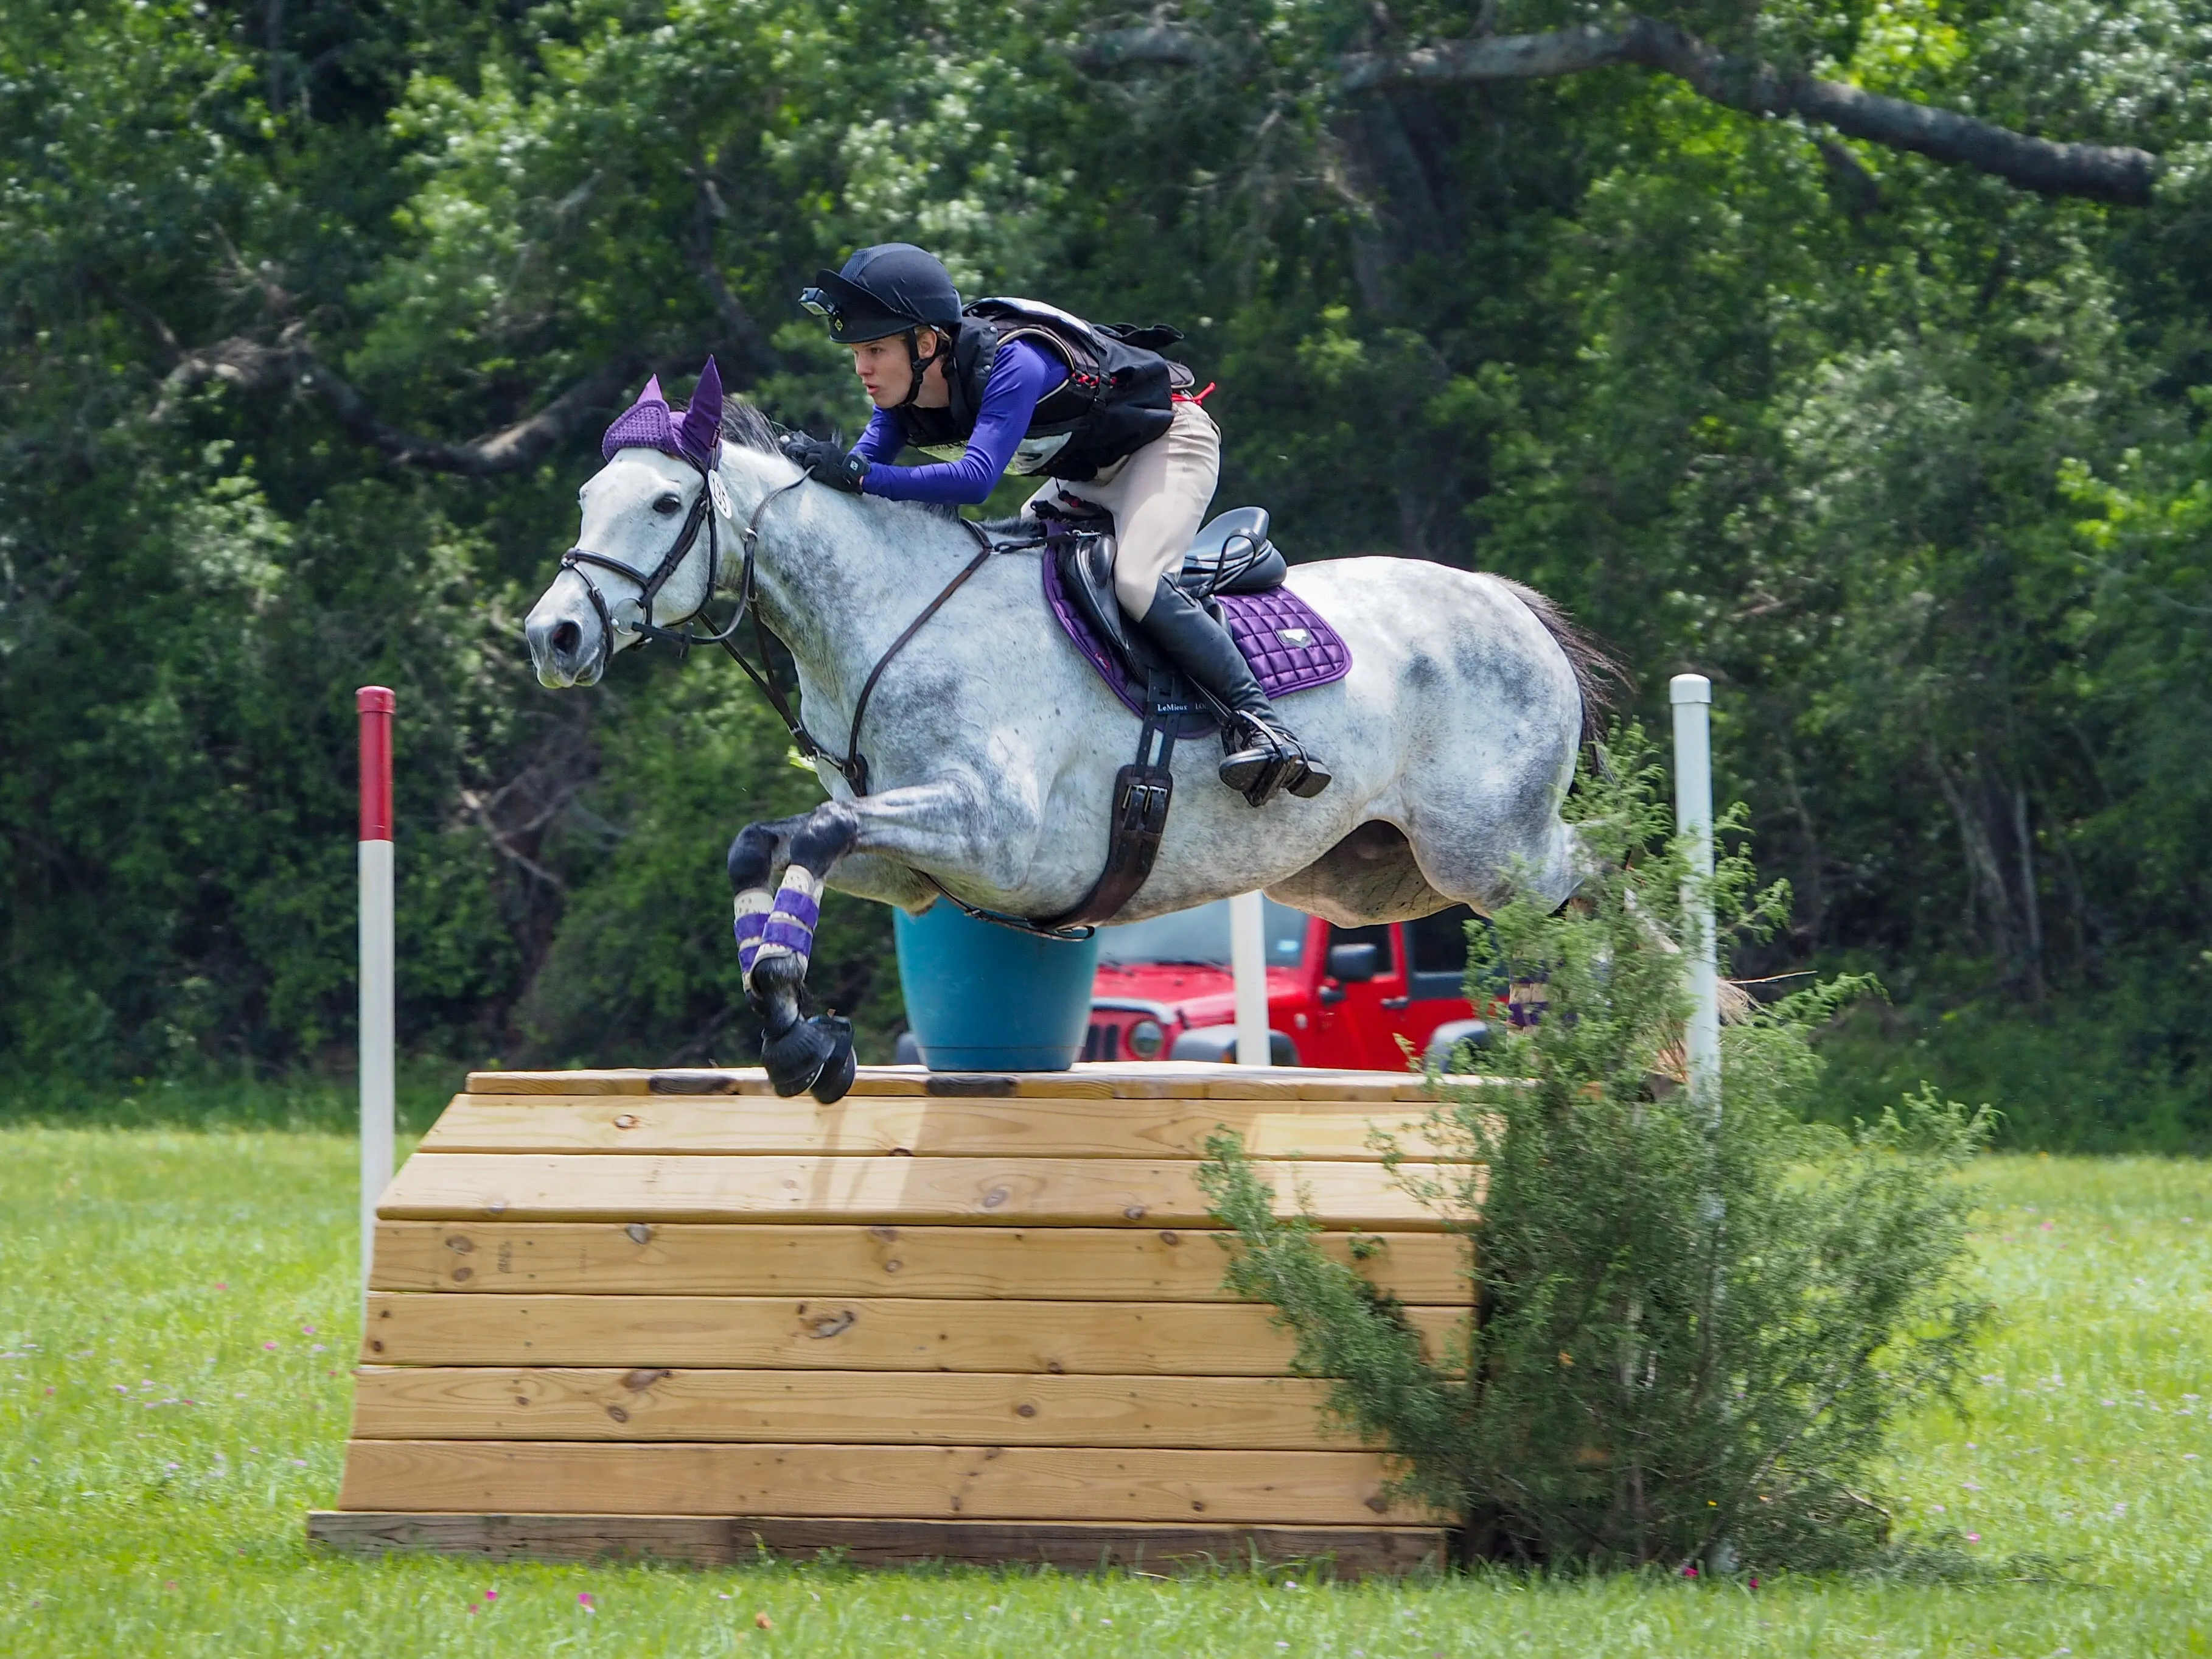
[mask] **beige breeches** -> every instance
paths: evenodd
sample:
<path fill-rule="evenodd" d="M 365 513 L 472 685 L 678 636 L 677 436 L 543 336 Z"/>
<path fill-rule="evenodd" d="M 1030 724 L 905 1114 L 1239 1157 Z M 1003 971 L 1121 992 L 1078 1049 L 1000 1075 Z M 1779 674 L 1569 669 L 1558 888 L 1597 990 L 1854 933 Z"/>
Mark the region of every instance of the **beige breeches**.
<path fill-rule="evenodd" d="M 1160 577 L 1177 568 L 1202 523 L 1217 487 L 1220 462 L 1220 432 L 1212 418 L 1196 402 L 1175 403 L 1171 425 L 1160 437 L 1106 469 L 1096 478 L 1073 483 L 1054 479 L 1034 495 L 1023 511 L 1029 516 L 1038 501 L 1072 496 L 1109 509 L 1115 521 L 1115 587 L 1121 604 L 1132 617 L 1141 619 L 1151 606 Z"/>

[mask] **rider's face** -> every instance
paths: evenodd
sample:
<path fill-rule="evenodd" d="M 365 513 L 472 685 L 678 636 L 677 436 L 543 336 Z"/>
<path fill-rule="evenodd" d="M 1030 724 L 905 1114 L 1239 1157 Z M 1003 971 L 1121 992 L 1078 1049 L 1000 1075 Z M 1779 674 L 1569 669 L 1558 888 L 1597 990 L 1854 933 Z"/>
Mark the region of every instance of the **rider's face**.
<path fill-rule="evenodd" d="M 871 401 L 879 408 L 896 408 L 904 402 L 912 380 L 912 368 L 904 337 L 896 336 L 855 344 L 851 348 L 855 372 Z"/>
<path fill-rule="evenodd" d="M 872 402 L 878 408 L 896 409 L 906 403 L 914 376 L 907 338 L 901 335 L 852 345 L 854 369 Z M 918 342 L 927 360 L 920 403 L 924 406 L 940 407 L 948 400 L 944 389 L 944 355 L 947 342 L 942 333 L 924 331 Z"/>

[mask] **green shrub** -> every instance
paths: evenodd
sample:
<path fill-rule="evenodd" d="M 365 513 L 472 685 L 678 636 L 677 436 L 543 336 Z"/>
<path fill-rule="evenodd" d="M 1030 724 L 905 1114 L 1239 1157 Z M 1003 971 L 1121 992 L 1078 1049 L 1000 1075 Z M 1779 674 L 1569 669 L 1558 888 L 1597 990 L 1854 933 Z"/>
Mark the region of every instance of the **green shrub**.
<path fill-rule="evenodd" d="M 1468 1552 L 1559 1565 L 1822 1568 L 1873 1563 L 1890 1547 L 1888 1517 L 1868 1486 L 1890 1427 L 1907 1407 L 1952 1391 L 1986 1311 L 1958 1285 L 1971 1194 L 1954 1176 L 1985 1139 L 1986 1118 L 1923 1093 L 1849 1133 L 1803 1121 L 1793 1109 L 1818 1072 L 1808 1036 L 1865 981 L 1834 980 L 1742 1012 L 1723 1029 L 1722 1091 L 1709 1101 L 1675 1085 L 1685 1014 L 1684 893 L 1698 888 L 1640 733 L 1629 732 L 1580 783 L 1576 807 L 1592 871 L 1575 903 L 1555 915 L 1526 897 L 1498 908 L 1492 936 L 1472 928 L 1471 996 L 1504 974 L 1547 993 L 1538 1019 L 1472 1057 L 1497 1084 L 1445 1088 L 1425 1128 L 1442 1161 L 1418 1163 L 1385 1144 L 1396 1179 L 1468 1237 L 1474 1312 L 1458 1352 L 1430 1357 L 1397 1306 L 1316 1249 L 1311 1217 L 1284 1220 L 1233 1133 L 1213 1137 L 1201 1177 L 1218 1214 L 1241 1240 L 1226 1280 L 1238 1292 L 1272 1302 L 1295 1337 L 1300 1371 L 1334 1380 L 1328 1407 L 1334 1419 L 1399 1455 L 1401 1492 L 1455 1518 Z M 1784 890 L 1756 891 L 1747 860 L 1729 855 L 1709 883 L 1723 937 L 1758 933 L 1784 912 Z"/>

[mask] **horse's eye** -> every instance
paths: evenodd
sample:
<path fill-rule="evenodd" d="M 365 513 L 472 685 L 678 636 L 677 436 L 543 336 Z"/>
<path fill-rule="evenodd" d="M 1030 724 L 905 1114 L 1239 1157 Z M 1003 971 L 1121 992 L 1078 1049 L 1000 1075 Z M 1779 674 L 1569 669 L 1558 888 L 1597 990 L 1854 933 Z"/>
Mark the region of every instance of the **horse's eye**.
<path fill-rule="evenodd" d="M 679 496 L 673 494 L 665 494 L 655 500 L 653 510 L 662 515 L 672 515 L 680 509 L 682 503 Z"/>

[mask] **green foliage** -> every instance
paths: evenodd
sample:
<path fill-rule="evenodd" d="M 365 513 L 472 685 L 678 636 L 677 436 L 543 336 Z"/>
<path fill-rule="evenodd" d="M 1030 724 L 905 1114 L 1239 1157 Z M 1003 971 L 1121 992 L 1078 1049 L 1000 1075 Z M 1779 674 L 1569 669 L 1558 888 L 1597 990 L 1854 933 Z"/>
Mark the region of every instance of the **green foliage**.
<path fill-rule="evenodd" d="M 1556 0 L 1193 0 L 1173 12 L 1207 47 L 1183 66 L 1091 66 L 1079 49 L 1140 15 L 1122 5 L 568 0 L 538 6 L 97 3 L 0 16 L 0 1053 L 16 1071 L 108 1074 L 342 1062 L 350 1029 L 347 693 L 378 678 L 401 690 L 403 1030 L 424 1050 L 506 1058 L 740 1051 L 707 868 L 754 798 L 793 802 L 779 732 L 752 716 L 697 724 L 739 697 L 627 656 L 599 693 L 546 694 L 528 678 L 514 624 L 574 531 L 573 489 L 597 462 L 591 422 L 534 467 L 487 481 L 434 477 L 360 444 L 290 370 L 252 356 L 305 343 L 388 424 L 449 440 L 502 429 L 611 361 L 684 377 L 705 352 L 783 419 L 853 431 L 866 413 L 841 362 L 791 303 L 811 271 L 865 241 L 906 236 L 940 247 L 970 290 L 1030 290 L 1102 316 L 1177 322 L 1227 434 L 1223 501 L 1265 501 L 1293 557 L 1388 552 L 1503 571 L 1553 594 L 1658 686 L 1686 664 L 1717 677 L 1719 764 L 1796 895 L 1788 927 L 1740 957 L 1753 975 L 1825 963 L 1878 969 L 1901 1012 L 1838 1046 L 1854 1073 L 1996 1091 L 2014 1133 L 2088 1134 L 1985 1053 L 2096 1050 L 2097 1136 L 2212 1146 L 2212 1058 L 2190 1007 L 2212 939 L 2212 854 L 2205 840 L 2206 387 L 2212 387 L 2212 11 L 2205 0 L 1787 0 L 1656 8 L 1732 51 L 2070 137 L 2144 145 L 2170 161 L 2151 209 L 2028 196 L 1966 171 L 1723 109 L 1644 70 L 1345 99 L 1333 74 L 1343 52 L 1584 21 Z M 818 970 L 839 1002 L 880 998 L 881 917 L 858 911 Z"/>
<path fill-rule="evenodd" d="M 1713 1101 L 1677 1085 L 1692 899 L 1709 896 L 1726 934 L 1755 933 L 1786 909 L 1785 892 L 1756 890 L 1747 860 L 1727 855 L 1710 881 L 1695 874 L 1638 733 L 1631 731 L 1580 783 L 1579 831 L 1592 871 L 1577 900 L 1556 915 L 1529 897 L 1504 904 L 1477 941 L 1471 994 L 1498 974 L 1518 983 L 1536 1021 L 1474 1056 L 1497 1085 L 1449 1090 L 1425 1127 L 1443 1163 L 1389 1149 L 1400 1182 L 1469 1239 L 1475 1310 L 1463 1352 L 1430 1357 L 1395 1308 L 1315 1248 L 1310 1220 L 1285 1220 L 1232 1133 L 1209 1141 L 1206 1189 L 1244 1246 L 1227 1273 L 1231 1288 L 1273 1303 L 1297 1339 L 1299 1370 L 1334 1381 L 1329 1409 L 1406 1460 L 1404 1490 L 1457 1517 L 1472 1551 L 1565 1564 L 1826 1568 L 1875 1564 L 1893 1548 L 1887 1511 L 1866 1494 L 1898 1423 L 1914 1407 L 1953 1397 L 1988 1310 L 1960 1281 L 1972 1192 L 1950 1179 L 1983 1145 L 1987 1120 L 1923 1091 L 1846 1136 L 1803 1121 L 1795 1111 L 1819 1067 L 1809 1035 L 1864 981 L 1834 979 L 1747 1012 L 1724 1029 L 1722 1090 Z"/>

